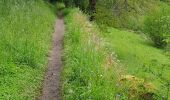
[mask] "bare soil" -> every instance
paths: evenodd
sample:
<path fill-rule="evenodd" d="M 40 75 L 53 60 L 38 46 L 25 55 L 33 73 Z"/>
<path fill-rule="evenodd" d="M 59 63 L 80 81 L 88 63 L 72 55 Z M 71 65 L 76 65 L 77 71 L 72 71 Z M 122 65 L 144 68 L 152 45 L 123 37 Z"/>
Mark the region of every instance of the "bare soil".
<path fill-rule="evenodd" d="M 45 77 L 42 91 L 42 95 L 39 98 L 39 100 L 61 100 L 60 81 L 60 76 L 62 65 L 62 57 L 63 49 L 62 51 L 63 47 L 63 38 L 65 30 L 64 26 L 64 22 L 63 18 L 62 18 L 59 13 L 59 16 L 55 26 L 55 31 L 53 37 L 53 46 L 51 54 L 49 60 L 48 67 Z"/>

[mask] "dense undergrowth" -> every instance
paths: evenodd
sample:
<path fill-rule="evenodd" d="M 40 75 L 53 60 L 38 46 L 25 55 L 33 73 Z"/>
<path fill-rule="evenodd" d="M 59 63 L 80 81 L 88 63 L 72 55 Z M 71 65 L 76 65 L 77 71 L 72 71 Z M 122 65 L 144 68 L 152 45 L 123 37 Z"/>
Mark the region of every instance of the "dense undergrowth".
<path fill-rule="evenodd" d="M 43 75 L 47 61 L 47 57 L 51 41 L 51 34 L 53 31 L 53 26 L 55 22 L 55 13 L 53 7 L 41 0 L 0 0 L 0 39 L 0 94 L 0 99 L 5 100 L 14 100 L 35 99 L 37 96 L 41 87 L 41 83 L 43 78 Z"/>
<path fill-rule="evenodd" d="M 167 45 L 170 44 L 170 17 L 170 6 L 166 4 L 161 4 L 162 6 L 161 8 L 156 10 L 157 11 L 154 11 L 147 16 L 144 22 L 144 26 L 143 31 L 144 32 L 150 37 L 153 42 L 154 42 L 155 46 L 164 48 L 169 46 Z"/>

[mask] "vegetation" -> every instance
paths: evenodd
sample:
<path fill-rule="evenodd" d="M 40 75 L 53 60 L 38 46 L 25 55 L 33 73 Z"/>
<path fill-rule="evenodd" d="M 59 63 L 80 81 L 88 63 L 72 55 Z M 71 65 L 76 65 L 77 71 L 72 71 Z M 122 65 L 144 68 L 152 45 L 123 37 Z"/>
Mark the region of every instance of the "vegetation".
<path fill-rule="evenodd" d="M 170 4 L 169 0 L 1 0 L 0 3 L 0 28 L 0 57 L 0 99 L 6 100 L 10 99 L 23 100 L 28 100 L 36 99 L 39 94 L 42 87 L 42 82 L 47 62 L 47 58 L 51 45 L 53 29 L 56 17 L 56 12 L 62 11 L 66 26 L 66 31 L 64 39 L 64 49 L 63 60 L 64 64 L 62 74 L 62 98 L 68 100 L 90 99 L 95 100 L 168 100 L 170 97 L 170 45 Z"/>
<path fill-rule="evenodd" d="M 152 39 L 156 46 L 161 47 L 165 47 L 168 43 L 170 31 L 170 7 L 166 5 L 165 4 L 161 10 L 158 10 L 150 15 L 145 21 L 145 27 L 144 29 L 146 33 L 148 33 L 150 38 Z"/>
<path fill-rule="evenodd" d="M 136 0 L 138 1 L 130 0 L 99 0 L 97 3 L 96 11 L 95 15 L 96 21 L 102 27 L 106 25 L 112 27 L 120 28 L 124 28 L 136 31 L 139 31 L 148 35 L 157 47 L 167 47 L 168 44 L 169 46 L 169 31 L 170 33 L 169 26 L 169 13 L 170 7 L 167 2 L 162 2 L 154 0 L 149 0 L 151 1 L 145 0 Z"/>
<path fill-rule="evenodd" d="M 74 6 L 78 7 L 83 10 L 85 10 L 83 11 L 87 10 L 88 6 L 88 0 L 64 0 L 64 2 L 66 6 L 67 7 Z"/>
<path fill-rule="evenodd" d="M 145 35 L 142 35 L 136 34 L 132 32 L 118 30 L 113 28 L 109 28 L 107 32 L 102 35 L 106 38 L 107 42 L 108 41 L 111 43 L 110 46 L 115 52 L 117 54 L 118 58 L 123 65 L 124 66 L 123 68 L 131 75 L 133 75 L 139 78 L 144 80 L 146 82 L 152 84 L 152 86 L 156 88 L 156 91 L 154 91 L 157 98 L 156 100 L 160 100 L 161 98 L 166 99 L 167 99 L 167 95 L 169 95 L 169 90 L 166 90 L 170 87 L 166 85 L 169 84 L 169 76 L 170 68 L 169 70 L 170 62 L 170 58 L 164 54 L 163 50 L 157 48 L 152 46 L 152 42 L 147 39 Z"/>
<path fill-rule="evenodd" d="M 96 11 L 96 15 L 95 13 L 96 21 L 96 22 L 100 24 L 104 24 L 108 26 L 119 28 L 123 28 L 137 30 L 141 30 L 143 23 L 144 17 L 154 9 L 157 7 L 158 2 L 154 0 L 120 0 L 100 0 L 97 2 Z M 102 18 L 104 20 L 99 20 Z M 124 23 L 125 22 L 127 23 Z"/>
<path fill-rule="evenodd" d="M 113 69 L 110 64 L 106 64 L 107 60 L 105 57 L 107 56 L 105 48 L 103 48 L 104 44 L 105 43 L 99 44 L 100 40 L 101 39 L 96 36 L 98 34 L 92 34 L 98 32 L 96 29 L 87 19 L 81 12 L 76 9 L 72 9 L 74 10 L 70 10 L 68 15 L 65 20 L 66 20 L 66 25 L 67 31 L 65 35 L 65 41 L 64 46 L 65 50 L 64 57 L 65 61 L 64 61 L 63 82 L 63 89 L 64 99 L 68 100 L 81 99 L 114 99 L 115 85 L 115 81 L 116 79 L 114 73 L 112 73 Z M 69 9 L 65 11 L 67 13 Z"/>
<path fill-rule="evenodd" d="M 118 30 L 109 27 L 106 33 L 99 34 L 101 33 L 98 28 L 96 28 L 94 24 L 89 24 L 86 17 L 79 11 L 74 9 L 70 11 L 69 15 L 66 18 L 67 32 L 65 36 L 65 65 L 63 75 L 63 89 L 64 99 L 85 99 L 89 98 L 94 99 L 113 99 L 118 98 L 125 99 L 129 98 L 133 99 L 146 98 L 146 95 L 150 95 L 152 99 L 153 98 L 159 98 L 166 99 L 168 94 L 169 96 L 169 90 L 167 90 L 169 81 L 168 74 L 170 70 L 168 66 L 170 65 L 169 61 L 169 57 L 163 54 L 163 51 L 151 46 L 152 42 L 148 40 L 145 36 L 138 35 L 132 32 Z M 117 58 L 115 57 L 117 53 Z M 120 86 L 116 86 L 119 84 Z M 161 91 L 159 90 L 164 89 Z"/>
<path fill-rule="evenodd" d="M 89 12 L 89 13 L 91 16 L 90 20 L 91 19 L 93 20 L 95 16 L 95 21 L 102 27 L 106 25 L 111 27 L 122 28 L 131 29 L 137 31 L 142 31 L 140 32 L 148 33 L 148 35 L 153 41 L 157 47 L 166 47 L 167 45 L 167 41 L 169 41 L 169 29 L 166 27 L 169 27 L 169 11 L 168 11 L 170 8 L 168 4 L 167 6 L 167 2 L 164 3 L 157 0 L 149 0 L 151 1 L 145 0 L 136 0 L 138 1 L 130 0 L 98 0 L 97 2 L 94 0 L 78 0 L 80 1 L 72 0 L 74 1 L 69 1 L 71 2 L 70 5 L 75 5 L 81 9 L 85 12 Z M 93 4 L 93 2 L 95 2 L 98 4 Z M 70 2 L 66 1 L 64 2 L 68 3 Z M 92 5 L 91 7 L 89 6 Z"/>
<path fill-rule="evenodd" d="M 0 40 L 0 77 L 0 99 L 5 100 L 9 100 L 14 99 L 16 100 L 35 99 L 37 96 L 41 87 L 44 71 L 46 67 L 47 59 L 48 54 L 51 41 L 51 33 L 53 32 L 53 28 L 55 21 L 55 13 L 53 8 L 49 4 L 45 4 L 45 2 L 41 0 L 0 0 L 0 35 L 1 39 Z"/>
<path fill-rule="evenodd" d="M 153 44 L 159 47 L 165 47 L 168 43 L 169 26 L 168 14 L 169 6 L 163 3 L 156 1 L 152 4 L 147 4 L 149 2 L 145 1 L 142 3 L 142 1 L 135 2 L 133 3 L 140 4 L 146 4 L 148 5 L 141 5 L 141 9 L 140 7 L 137 12 L 133 10 L 137 8 L 133 8 L 128 13 L 125 8 L 119 11 L 121 13 L 119 17 L 112 14 L 110 9 L 114 2 L 110 3 L 106 1 L 98 1 L 95 16 L 95 20 L 100 27 L 102 23 L 102 30 L 98 29 L 96 24 L 87 25 L 88 21 L 82 18 L 84 15 L 79 12 L 75 10 L 71 10 L 69 15 L 66 17 L 67 31 L 65 42 L 65 65 L 63 75 L 63 89 L 64 99 L 115 99 L 117 98 L 125 100 L 129 99 L 134 100 L 141 99 L 147 100 L 148 98 L 158 100 L 163 100 L 169 98 L 169 74 L 170 70 L 169 68 L 170 64 L 169 62 L 170 58 L 163 50 L 156 48 Z M 135 30 L 139 30 L 147 34 L 137 34 L 132 31 L 125 31 L 120 29 L 110 28 L 114 26 L 116 27 L 120 27 L 116 25 L 120 25 L 122 28 L 126 28 Z M 161 36 L 163 33 L 165 37 L 159 45 L 157 43 L 160 39 L 156 38 L 154 42 L 155 36 Z M 160 18 L 160 14 L 164 18 L 166 15 L 166 20 L 157 23 L 155 22 L 156 18 Z M 134 22 L 131 20 L 135 20 L 135 17 L 143 19 L 138 21 L 132 25 L 127 22 Z M 162 12 L 162 7 L 168 7 L 164 11 L 168 12 Z M 158 12 L 154 13 L 156 9 L 160 9 L 160 13 Z M 151 6 L 152 5 L 153 9 L 148 9 L 147 6 Z M 102 78 L 94 77 L 100 75 L 101 74 Z M 126 19 L 122 17 L 127 14 Z M 93 36 L 98 39 L 89 38 Z M 141 15 L 140 10 L 144 12 Z M 134 25 L 140 25 L 135 28 Z M 85 36 L 90 33 L 92 35 Z M 99 72 L 92 73 L 97 70 Z M 109 80 L 110 84 L 106 84 Z M 129 25 L 134 26 L 134 27 L 129 27 Z M 96 51 L 96 46 L 99 46 Z M 109 70 L 104 70 L 108 68 L 109 65 Z M 110 86 L 110 89 L 106 88 Z M 97 40 L 97 43 L 94 42 Z M 69 12 L 68 10 L 65 12 Z M 132 17 L 132 19 L 128 18 Z M 101 14 L 100 16 L 99 11 Z M 95 30 L 97 31 L 90 31 Z"/>

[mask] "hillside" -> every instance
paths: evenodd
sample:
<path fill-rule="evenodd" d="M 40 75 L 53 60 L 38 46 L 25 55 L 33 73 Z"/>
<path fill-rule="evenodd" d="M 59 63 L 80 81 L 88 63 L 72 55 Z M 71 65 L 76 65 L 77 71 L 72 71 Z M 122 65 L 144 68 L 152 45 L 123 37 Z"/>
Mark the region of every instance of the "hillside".
<path fill-rule="evenodd" d="M 61 100 L 133 100 L 169 100 L 170 96 L 170 23 L 170 7 L 169 0 L 0 0 L 0 73 L 0 100 Z"/>
<path fill-rule="evenodd" d="M 102 24 L 113 27 L 119 28 L 123 28 L 137 30 L 141 30 L 143 23 L 145 15 L 146 16 L 150 13 L 157 9 L 161 9 L 160 8 L 158 0 L 99 0 L 99 2 L 97 2 L 96 9 L 96 15 L 95 13 L 96 21 L 97 23 Z M 103 20 L 100 20 L 101 19 Z"/>
<path fill-rule="evenodd" d="M 112 28 L 108 28 L 108 32 L 104 34 L 105 39 L 110 42 L 110 48 L 112 48 L 115 52 L 116 53 L 118 58 L 126 71 L 128 75 L 133 75 L 144 80 L 147 84 L 147 82 L 153 85 L 154 88 L 155 86 L 155 92 L 158 97 L 154 98 L 157 99 L 166 99 L 167 93 L 169 93 L 168 87 L 170 87 L 166 84 L 169 84 L 169 80 L 170 73 L 169 75 L 170 70 L 169 65 L 170 67 L 170 58 L 164 51 L 153 46 L 153 45 L 152 41 L 148 40 L 145 35 L 135 34 L 137 33 L 119 30 Z"/>
<path fill-rule="evenodd" d="M 114 15 L 113 9 L 115 2 L 114 1 L 98 0 L 96 8 L 96 13 L 94 13 L 95 19 L 93 22 L 89 22 L 87 15 L 82 14 L 83 10 L 81 12 L 74 10 L 69 11 L 66 10 L 67 13 L 70 12 L 66 18 L 66 23 L 67 31 L 65 41 L 65 65 L 63 78 L 63 89 L 64 99 L 104 99 L 111 100 L 116 98 L 126 100 L 136 100 L 140 99 L 145 100 L 160 100 L 169 99 L 169 74 L 170 58 L 166 49 L 161 47 L 162 43 L 164 44 L 164 39 L 168 39 L 168 37 L 163 37 L 169 34 L 169 12 L 170 8 L 167 2 L 153 1 L 142 0 L 136 1 L 129 0 L 129 5 L 128 6 L 133 8 L 121 8 L 118 15 Z M 125 3 L 120 1 L 118 5 L 120 7 Z"/>
<path fill-rule="evenodd" d="M 110 100 L 114 99 L 115 96 L 120 95 L 116 97 L 121 99 L 126 98 L 125 100 L 129 97 L 133 100 L 136 100 L 142 98 L 145 100 L 147 94 L 153 96 L 155 100 L 160 99 L 166 99 L 169 92 L 167 84 L 169 83 L 169 73 L 170 57 L 165 54 L 164 50 L 159 49 L 153 46 L 153 42 L 144 35 L 138 34 L 131 31 L 120 30 L 115 28 L 107 27 L 105 32 L 99 30 L 96 24 L 91 24 L 87 19 L 87 17 L 77 10 L 71 10 L 69 14 L 66 18 L 66 23 L 67 31 L 65 41 L 65 64 L 63 76 L 63 92 L 65 100 L 74 99 L 85 99 L 89 98 L 97 100 L 98 99 L 100 100 L 101 98 Z M 129 92 L 125 92 L 127 88 Z M 116 85 L 119 83 L 120 87 Z"/>

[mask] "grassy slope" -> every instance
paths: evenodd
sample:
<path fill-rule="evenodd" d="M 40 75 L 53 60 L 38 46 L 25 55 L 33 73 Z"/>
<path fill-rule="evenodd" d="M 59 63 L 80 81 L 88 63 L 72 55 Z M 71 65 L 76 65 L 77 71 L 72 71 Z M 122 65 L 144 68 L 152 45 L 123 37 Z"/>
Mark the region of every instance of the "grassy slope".
<path fill-rule="evenodd" d="M 50 45 L 51 39 L 51 34 L 53 30 L 53 26 L 55 21 L 55 14 L 53 10 L 41 0 L 1 0 L 0 3 L 0 39 L 0 76 L 0 99 L 8 99 L 19 100 L 30 99 L 28 100 L 34 99 L 37 95 L 41 86 L 41 82 L 43 78 L 43 75 L 47 60 L 47 56 Z"/>
<path fill-rule="evenodd" d="M 110 57 L 108 57 L 106 48 L 105 47 L 104 48 L 105 44 L 100 37 L 99 39 L 97 36 L 98 31 L 96 29 L 87 19 L 81 12 L 76 9 L 70 11 L 69 15 L 66 16 L 66 25 L 67 31 L 65 35 L 65 42 L 64 44 L 65 48 L 64 53 L 65 51 L 65 65 L 63 73 L 63 89 L 64 99 L 69 100 L 89 99 L 98 100 L 113 100 L 114 98 L 116 88 L 115 87 L 115 82 L 116 78 L 115 77 L 115 73 L 112 73 L 114 68 L 110 67 L 112 63 Z"/>
<path fill-rule="evenodd" d="M 143 35 L 136 34 L 132 32 L 126 31 L 118 30 L 114 28 L 108 28 L 108 31 L 105 33 L 99 34 L 98 28 L 88 22 L 84 15 L 76 10 L 72 10 L 66 18 L 66 22 L 67 32 L 65 35 L 65 66 L 63 74 L 63 93 L 65 99 L 85 99 L 89 98 L 94 99 L 106 99 L 110 100 L 114 99 L 114 96 L 121 91 L 121 93 L 127 93 L 126 90 L 119 90 L 116 85 L 120 76 L 116 73 L 120 73 L 123 75 L 132 75 L 136 76 L 141 79 L 144 79 L 146 83 L 152 82 L 157 87 L 158 91 L 157 94 L 161 97 L 157 97 L 160 99 L 162 96 L 166 98 L 167 94 L 167 86 L 165 86 L 169 81 L 169 77 L 170 67 L 169 69 L 170 61 L 169 63 L 170 58 L 164 54 L 164 51 L 153 46 L 152 42 L 151 42 Z M 123 66 L 123 69 L 119 68 L 121 66 L 115 62 L 115 58 L 114 52 L 116 53 L 120 62 Z M 95 39 L 92 37 L 96 37 Z M 104 37 L 102 38 L 98 37 Z"/>
<path fill-rule="evenodd" d="M 159 9 L 159 0 L 128 0 L 128 5 L 126 9 L 124 0 L 100 0 L 98 1 L 96 9 L 97 9 L 96 14 L 96 22 L 100 25 L 102 24 L 107 25 L 111 27 L 131 29 L 139 31 L 143 30 L 142 29 L 142 27 L 144 23 L 144 18 L 155 9 Z"/>
<path fill-rule="evenodd" d="M 118 55 L 118 59 L 120 59 L 122 64 L 123 64 L 128 73 L 144 79 L 153 83 L 156 85 L 161 96 L 167 97 L 168 90 L 170 81 L 169 75 L 170 77 L 170 56 L 166 55 L 164 51 L 153 46 L 153 44 L 144 36 L 146 35 L 138 35 L 132 32 L 118 30 L 113 28 L 109 28 L 107 33 L 103 35 L 107 41 L 111 43 L 110 46 Z M 158 2 L 151 3 L 149 3 L 153 1 L 149 1 L 145 2 L 148 4 L 144 5 L 141 5 L 139 8 L 137 11 L 140 10 L 136 13 L 132 12 L 134 11 L 126 13 L 128 14 L 127 17 L 125 12 L 122 13 L 122 17 L 118 20 L 122 21 L 121 27 L 127 27 L 131 29 L 136 30 L 135 29 L 143 31 L 143 27 L 144 23 L 146 17 L 150 17 L 151 15 L 149 14 L 159 11 L 166 10 L 164 11 L 169 10 L 169 6 L 164 2 L 156 1 Z M 142 4 L 140 1 L 136 4 Z M 103 21 L 102 18 L 98 18 L 101 21 Z M 115 22 L 116 25 L 120 22 Z M 138 5 L 134 8 L 137 9 Z M 124 20 L 123 16 L 127 19 Z M 145 9 L 141 9 L 140 7 L 142 7 Z M 110 17 L 104 17 L 108 19 Z M 108 23 L 111 23 L 109 19 Z M 139 12 L 144 11 L 140 14 Z M 147 10 L 148 8 L 149 12 Z M 110 12 L 106 13 L 109 14 L 109 13 Z M 103 16 L 104 21 L 105 20 L 104 18 Z M 125 26 L 122 25 L 125 24 Z M 132 17 L 135 16 L 137 17 Z"/>
<path fill-rule="evenodd" d="M 169 82 L 170 78 L 169 79 L 170 73 L 170 57 L 166 56 L 163 50 L 157 48 L 153 46 L 153 44 L 144 36 L 131 32 L 125 31 L 121 31 L 113 28 L 109 28 L 107 33 L 105 34 L 104 35 L 105 39 L 111 43 L 110 47 L 115 51 L 118 56 L 118 58 L 124 66 L 125 70 L 127 70 L 128 73 L 144 79 L 147 81 L 154 83 L 158 88 L 158 91 L 162 93 L 161 95 L 165 95 L 167 92 L 167 87 L 165 87 L 165 83 L 166 84 Z M 164 85 L 163 86 L 163 87 L 160 86 Z"/>

